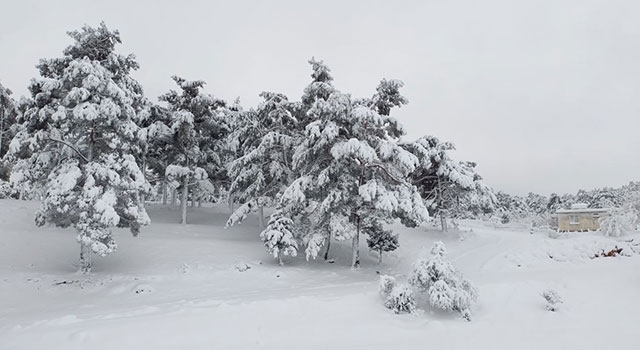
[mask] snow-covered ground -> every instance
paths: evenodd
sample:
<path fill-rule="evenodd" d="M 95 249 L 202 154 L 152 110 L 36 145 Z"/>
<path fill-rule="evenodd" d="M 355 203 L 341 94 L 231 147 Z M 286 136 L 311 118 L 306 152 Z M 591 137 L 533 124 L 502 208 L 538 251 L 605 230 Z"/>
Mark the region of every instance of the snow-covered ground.
<path fill-rule="evenodd" d="M 262 246 L 255 217 L 226 231 L 222 229 L 228 213 L 224 207 L 190 209 L 190 225 L 179 226 L 179 209 L 152 205 L 149 210 L 153 223 L 134 239 L 126 230 L 115 234 L 120 249 L 113 255 L 95 259 L 93 273 L 88 276 L 76 273 L 79 250 L 71 230 L 34 227 L 35 202 L 0 200 L 0 349 L 440 349 L 635 349 L 638 345 L 637 326 L 640 322 L 640 256 L 633 253 L 633 241 L 640 242 L 640 234 L 615 240 L 595 233 L 568 234 L 554 239 L 544 234 L 477 222 L 463 222 L 460 231 L 443 234 L 436 230 L 395 228 L 400 231 L 400 249 L 385 256 L 382 266 L 377 264 L 377 256 L 362 247 L 362 269 L 351 270 L 349 244 L 332 244 L 333 265 L 320 260 L 307 262 L 301 257 L 286 260 L 286 266 L 280 267 Z M 436 240 L 442 240 L 450 251 L 449 258 L 478 288 L 481 296 L 473 309 L 472 323 L 462 320 L 459 315 L 436 312 L 422 305 L 425 311 L 412 315 L 396 315 L 386 309 L 376 291 L 380 272 L 405 279 L 414 260 Z M 565 299 L 556 313 L 547 311 L 541 293 L 548 289 L 554 289 Z M 617 246 L 630 256 L 591 259 L 597 253 Z"/>

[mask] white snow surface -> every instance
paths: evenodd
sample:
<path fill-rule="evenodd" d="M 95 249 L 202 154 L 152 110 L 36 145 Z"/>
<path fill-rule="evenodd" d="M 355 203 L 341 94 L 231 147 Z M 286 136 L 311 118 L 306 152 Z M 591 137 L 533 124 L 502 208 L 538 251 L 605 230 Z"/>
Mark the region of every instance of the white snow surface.
<path fill-rule="evenodd" d="M 377 255 L 362 247 L 362 269 L 350 269 L 350 242 L 332 242 L 331 265 L 320 259 L 307 262 L 303 255 L 285 260 L 285 266 L 279 266 L 261 243 L 257 218 L 251 214 L 243 224 L 224 230 L 228 207 L 190 208 L 190 225 L 179 225 L 180 209 L 149 204 L 147 208 L 153 222 L 135 238 L 123 229 L 113 233 L 120 245 L 117 254 L 95 258 L 92 275 L 77 274 L 78 247 L 73 230 L 34 227 L 33 218 L 39 203 L 0 199 L 0 349 L 403 349 L 605 349 L 614 344 L 617 349 L 636 349 L 640 320 L 640 258 L 633 250 L 640 234 L 614 238 L 595 233 L 567 234 L 555 239 L 525 230 L 470 221 L 462 221 L 460 231 L 442 233 L 426 228 L 407 229 L 398 224 L 392 228 L 400 234 L 400 249 L 385 254 L 383 265 L 377 265 Z M 378 292 L 379 272 L 405 284 L 411 266 L 436 240 L 446 243 L 449 259 L 479 290 L 479 300 L 472 308 L 472 322 L 465 322 L 459 314 L 433 310 L 419 298 L 417 307 L 425 311 L 398 315 L 385 308 Z M 554 289 L 565 301 L 556 312 L 548 312 L 541 292 Z M 608 251 L 618 245 L 628 256 L 591 258 L 601 250 Z"/>

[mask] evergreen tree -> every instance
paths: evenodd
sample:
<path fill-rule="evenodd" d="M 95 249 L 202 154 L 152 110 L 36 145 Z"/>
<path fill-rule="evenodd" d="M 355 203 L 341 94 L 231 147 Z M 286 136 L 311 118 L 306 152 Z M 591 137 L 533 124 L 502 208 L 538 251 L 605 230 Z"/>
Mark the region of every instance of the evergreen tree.
<path fill-rule="evenodd" d="M 244 204 L 233 213 L 226 225 L 230 226 L 242 220 L 249 212 L 259 209 L 260 228 L 264 228 L 264 220 L 263 207 L 272 204 L 292 180 L 291 160 L 295 139 L 294 131 L 297 126 L 297 121 L 288 109 L 290 104 L 285 95 L 274 93 L 264 92 L 260 95 L 264 100 L 256 111 L 251 111 L 244 113 L 236 129 L 230 135 L 229 144 L 236 145 L 241 156 L 228 165 L 229 175 L 232 180 L 229 190 L 233 198 Z"/>
<path fill-rule="evenodd" d="M 171 140 L 172 132 L 168 125 L 170 125 L 170 114 L 168 109 L 158 105 L 152 104 L 149 109 L 149 125 L 147 129 L 148 144 L 147 163 L 149 169 L 155 179 L 155 185 L 160 187 L 163 204 L 167 204 L 168 192 L 168 180 L 166 174 L 166 170 L 170 159 L 167 155 L 171 154 Z"/>
<path fill-rule="evenodd" d="M 12 94 L 11 90 L 7 89 L 0 82 L 0 160 L 7 152 L 9 143 L 12 137 L 11 133 L 12 127 L 17 122 L 17 112 L 16 103 L 11 96 Z"/>
<path fill-rule="evenodd" d="M 297 254 L 298 246 L 294 234 L 294 223 L 288 216 L 284 214 L 282 210 L 278 208 L 271 216 L 267 228 L 262 232 L 260 236 L 268 250 L 274 257 L 278 259 L 280 265 L 283 265 L 282 255 L 286 255 L 295 257 Z"/>
<path fill-rule="evenodd" d="M 17 124 L 18 112 L 17 104 L 11 96 L 12 92 L 1 84 L 0 85 L 0 183 L 8 180 L 11 167 L 11 163 L 9 159 L 5 159 L 5 155 L 8 151 L 9 142 L 17 132 L 18 127 Z M 8 191 L 7 188 L 3 193 Z"/>
<path fill-rule="evenodd" d="M 440 217 L 442 231 L 447 231 L 447 217 L 459 210 L 461 197 L 472 196 L 471 202 L 489 207 L 493 207 L 496 202 L 496 198 L 491 189 L 483 183 L 481 178 L 474 170 L 475 164 L 470 162 L 461 162 L 450 158 L 450 152 L 455 149 L 454 145 L 448 142 L 442 142 L 433 136 L 425 136 L 412 143 L 402 145 L 419 159 L 419 166 L 412 172 L 411 177 L 413 184 L 417 186 L 422 196 L 425 200 L 433 215 Z"/>
<path fill-rule="evenodd" d="M 198 181 L 203 181 L 220 171 L 223 167 L 221 157 L 223 140 L 228 132 L 228 125 L 226 120 L 217 112 L 226 105 L 223 101 L 201 91 L 205 83 L 204 81 L 188 81 L 175 75 L 173 79 L 182 91 L 178 92 L 172 90 L 166 94 L 161 96 L 160 100 L 167 103 L 170 114 L 170 133 L 165 139 L 170 143 L 165 154 L 167 167 L 165 171 L 166 177 L 173 182 L 173 187 L 180 187 L 181 191 L 182 224 L 187 224 L 187 203 L 189 196 L 189 189 L 198 185 Z"/>
<path fill-rule="evenodd" d="M 532 213 L 538 215 L 542 215 L 547 213 L 547 207 L 548 199 L 544 196 L 531 192 L 529 192 L 525 200 L 527 206 Z"/>
<path fill-rule="evenodd" d="M 370 249 L 379 253 L 379 263 L 382 263 L 383 252 L 387 252 L 392 251 L 398 248 L 399 244 L 398 239 L 398 235 L 394 234 L 392 230 L 384 230 L 381 226 L 379 222 L 375 222 L 370 225 L 365 225 L 363 228 L 363 232 L 368 236 L 367 241 L 368 246 Z"/>
<path fill-rule="evenodd" d="M 65 49 L 61 58 L 43 59 L 37 66 L 42 78 L 33 80 L 29 87 L 33 101 L 32 107 L 25 112 L 23 128 L 12 141 L 11 153 L 24 160 L 14 179 L 44 181 L 44 200 L 35 220 L 39 226 L 48 223 L 61 227 L 74 227 L 78 232 L 77 239 L 81 246 L 81 271 L 89 272 L 91 268 L 91 252 L 104 255 L 114 252 L 117 246 L 111 234 L 111 227 L 129 227 L 136 236 L 141 226 L 148 223 L 149 219 L 138 200 L 139 193 L 148 191 L 149 187 L 134 157 L 139 150 L 138 142 L 144 101 L 141 86 L 129 74 L 139 67 L 133 55 L 126 56 L 115 53 L 115 46 L 121 42 L 119 31 L 111 31 L 102 23 L 96 28 L 85 26 L 79 31 L 68 32 L 75 43 Z"/>
<path fill-rule="evenodd" d="M 305 234 L 307 258 L 315 258 L 321 249 L 332 237 L 339 240 L 352 239 L 352 267 L 360 267 L 359 240 L 361 232 L 373 232 L 382 228 L 382 224 L 403 213 L 418 220 L 426 218 L 427 214 L 416 188 L 404 180 L 406 176 L 417 164 L 416 157 L 397 145 L 397 139 L 405 133 L 396 120 L 384 114 L 385 110 L 378 110 L 375 102 L 387 98 L 383 87 L 370 99 L 354 101 L 351 97 L 332 88 L 326 67 L 312 59 L 313 77 L 321 81 L 312 83 L 305 91 L 302 104 L 311 105 L 306 115 L 309 122 L 305 128 L 305 139 L 297 147 L 293 156 L 294 169 L 299 176 L 283 193 L 283 203 L 289 207 L 304 206 L 296 211 L 309 218 Z M 401 82 L 393 81 L 396 86 L 401 86 Z M 384 80 L 380 86 L 388 84 Z"/>

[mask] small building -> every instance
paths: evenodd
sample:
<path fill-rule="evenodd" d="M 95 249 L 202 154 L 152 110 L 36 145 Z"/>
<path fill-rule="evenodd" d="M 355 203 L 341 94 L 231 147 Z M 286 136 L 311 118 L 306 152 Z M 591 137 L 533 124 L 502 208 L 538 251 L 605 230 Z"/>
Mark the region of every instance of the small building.
<path fill-rule="evenodd" d="M 571 209 L 560 209 L 556 211 L 556 215 L 558 222 L 558 231 L 563 232 L 573 232 L 577 231 L 581 232 L 586 231 L 595 231 L 599 229 L 600 225 L 599 220 L 603 217 L 608 216 L 610 209 L 604 208 L 588 208 L 586 204 L 579 203 L 571 206 Z"/>

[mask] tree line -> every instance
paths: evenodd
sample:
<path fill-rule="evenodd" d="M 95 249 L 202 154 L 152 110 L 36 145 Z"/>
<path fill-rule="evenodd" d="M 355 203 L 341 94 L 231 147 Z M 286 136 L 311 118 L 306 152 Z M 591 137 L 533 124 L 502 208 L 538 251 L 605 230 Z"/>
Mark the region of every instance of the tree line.
<path fill-rule="evenodd" d="M 412 142 L 404 141 L 405 129 L 391 114 L 409 101 L 401 94 L 402 81 L 383 78 L 371 96 L 359 99 L 336 88 L 329 68 L 323 61 L 311 58 L 311 80 L 296 101 L 279 92 L 262 92 L 260 105 L 245 110 L 237 99 L 232 104 L 204 91 L 205 81 L 172 77 L 177 87 L 160 96 L 156 104 L 145 96 L 141 85 L 130 74 L 139 67 L 134 55 L 119 54 L 115 49 L 121 42 L 120 34 L 103 23 L 96 27 L 87 26 L 68 33 L 74 42 L 64 50 L 61 57 L 40 60 L 37 66 L 40 76 L 29 83 L 30 96 L 14 101 L 9 90 L 0 85 L 0 190 L 24 195 L 38 189 L 43 203 L 36 216 L 36 223 L 75 228 L 80 246 L 82 271 L 91 271 L 91 254 L 107 255 L 118 248 L 110 229 L 125 226 L 135 235 L 150 222 L 144 202 L 155 197 L 165 204 L 181 202 L 181 223 L 188 224 L 188 203 L 227 200 L 231 210 L 227 226 L 241 222 L 249 213 L 257 212 L 262 230 L 260 237 L 270 253 L 282 263 L 283 256 L 304 253 L 307 258 L 328 257 L 331 241 L 352 240 L 352 267 L 360 266 L 359 238 L 366 237 L 369 248 L 382 254 L 398 247 L 398 236 L 386 227 L 395 219 L 412 228 L 435 216 L 446 231 L 448 217 L 492 212 L 497 201 L 493 192 L 476 172 L 475 163 L 455 160 L 451 155 L 454 145 L 429 135 Z M 264 207 L 274 208 L 269 220 L 265 222 Z"/>

